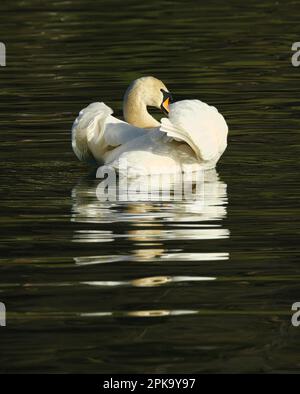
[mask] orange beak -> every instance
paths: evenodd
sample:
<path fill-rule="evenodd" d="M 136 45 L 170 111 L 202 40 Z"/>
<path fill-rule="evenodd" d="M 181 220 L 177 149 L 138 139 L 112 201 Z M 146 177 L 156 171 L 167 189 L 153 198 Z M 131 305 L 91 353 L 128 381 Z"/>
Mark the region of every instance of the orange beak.
<path fill-rule="evenodd" d="M 161 106 L 162 111 L 167 115 L 169 114 L 170 110 L 170 103 L 173 102 L 172 95 L 171 93 L 166 91 L 162 89 L 161 90 L 162 94 L 163 92 L 163 100 Z"/>
<path fill-rule="evenodd" d="M 168 114 L 170 110 L 169 106 L 170 102 L 170 98 L 168 97 L 163 101 L 162 106 L 163 110 L 164 109 L 167 114 Z"/>

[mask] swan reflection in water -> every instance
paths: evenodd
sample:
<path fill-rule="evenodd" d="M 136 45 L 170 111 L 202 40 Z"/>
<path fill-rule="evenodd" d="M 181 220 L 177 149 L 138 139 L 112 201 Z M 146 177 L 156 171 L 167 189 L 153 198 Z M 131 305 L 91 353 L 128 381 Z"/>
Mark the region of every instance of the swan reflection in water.
<path fill-rule="evenodd" d="M 230 257 L 227 252 L 189 252 L 184 244 L 188 241 L 217 240 L 229 237 L 229 230 L 223 227 L 222 222 L 226 216 L 227 194 L 227 185 L 219 177 L 215 170 L 205 172 L 204 185 L 198 197 L 190 200 L 148 201 L 100 201 L 97 197 L 97 188 L 100 181 L 87 178 L 81 179 L 72 191 L 72 221 L 84 225 L 74 232 L 73 242 L 80 243 L 102 243 L 101 255 L 92 254 L 75 258 L 75 265 L 82 266 L 122 262 L 160 262 L 209 261 L 226 260 Z M 178 282 L 213 281 L 218 278 L 211 276 L 166 276 L 158 275 L 124 281 L 114 281 L 96 280 L 80 283 L 85 286 L 114 287 L 124 286 L 135 287 L 155 287 Z M 129 311 L 127 316 L 147 316 L 151 317 L 160 315 L 159 311 Z M 118 243 L 126 241 L 130 246 L 130 252 L 126 254 L 118 251 Z M 111 244 L 105 255 L 105 243 L 116 243 L 116 252 L 111 254 Z M 164 311 L 163 315 L 177 314 L 177 311 Z M 86 314 L 92 316 L 105 316 L 100 312 L 95 314 Z M 92 229 L 87 228 L 86 224 L 91 224 Z M 166 246 L 171 241 L 172 246 Z M 173 246 L 175 241 L 177 247 Z"/>
<path fill-rule="evenodd" d="M 226 183 L 220 180 L 216 170 L 204 171 L 203 179 L 204 181 L 198 194 L 193 193 L 193 198 L 177 199 L 171 195 L 167 200 L 165 191 L 168 185 L 159 184 L 159 191 L 163 197 L 163 200 L 154 198 L 158 201 L 153 201 L 153 194 L 144 190 L 141 195 L 144 201 L 133 201 L 131 196 L 125 201 L 118 200 L 114 201 L 100 201 L 98 190 L 102 181 L 89 177 L 82 178 L 72 191 L 72 221 L 77 222 L 99 223 L 122 222 L 127 222 L 136 219 L 137 222 L 141 222 L 145 225 L 145 219 L 161 219 L 169 221 L 176 219 L 176 221 L 208 221 L 221 220 L 226 216 L 227 194 L 227 187 Z M 127 181 L 128 189 L 135 189 L 131 185 L 135 182 L 134 178 Z M 146 176 L 143 179 L 145 183 L 150 182 Z M 117 182 L 115 189 L 119 190 L 119 186 Z"/>

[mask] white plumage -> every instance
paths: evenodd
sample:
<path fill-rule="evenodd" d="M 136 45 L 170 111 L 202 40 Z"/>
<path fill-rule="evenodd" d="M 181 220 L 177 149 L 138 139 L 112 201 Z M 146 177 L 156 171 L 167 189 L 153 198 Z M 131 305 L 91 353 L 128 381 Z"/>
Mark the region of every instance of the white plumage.
<path fill-rule="evenodd" d="M 153 119 L 153 127 L 137 127 L 112 116 L 113 110 L 103 103 L 93 103 L 81 111 L 72 128 L 72 144 L 74 152 L 79 159 L 85 161 L 94 160 L 99 163 L 111 166 L 119 170 L 120 162 L 126 160 L 129 171 L 138 174 L 164 173 L 186 171 L 196 171 L 201 168 L 209 169 L 214 167 L 226 148 L 228 129 L 226 122 L 217 109 L 198 100 L 182 100 L 169 106 L 169 118 L 161 118 L 161 124 L 157 126 L 157 121 Z M 150 115 L 147 111 L 147 121 L 152 120 Z M 145 111 L 141 109 L 141 117 Z"/>
<path fill-rule="evenodd" d="M 216 108 L 198 100 L 184 100 L 170 105 L 171 109 L 169 115 L 169 119 L 163 118 L 161 122 L 162 124 L 160 130 L 167 133 L 167 135 L 177 140 L 186 142 L 194 151 L 199 161 L 208 162 L 213 161 L 217 162 L 227 146 L 227 141 L 228 127 L 223 117 Z"/>

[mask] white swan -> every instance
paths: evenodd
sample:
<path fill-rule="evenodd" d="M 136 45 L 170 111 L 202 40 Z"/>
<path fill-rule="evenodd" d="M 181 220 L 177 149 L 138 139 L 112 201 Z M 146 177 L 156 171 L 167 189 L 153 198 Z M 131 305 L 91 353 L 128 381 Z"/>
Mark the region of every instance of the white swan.
<path fill-rule="evenodd" d="M 124 97 L 123 110 L 125 122 L 112 116 L 113 110 L 103 103 L 93 103 L 81 111 L 73 125 L 72 132 L 72 147 L 77 157 L 83 161 L 92 161 L 111 166 L 118 170 L 121 162 L 126 159 L 128 170 L 136 174 L 171 173 L 186 171 L 192 172 L 202 169 L 210 169 L 214 167 L 226 148 L 228 129 L 226 122 L 216 108 L 198 100 L 185 100 L 170 104 L 171 94 L 161 81 L 153 77 L 143 77 L 134 81 L 127 90 Z M 160 123 L 150 115 L 147 109 L 148 106 L 159 108 L 169 114 L 169 118 L 162 118 Z"/>

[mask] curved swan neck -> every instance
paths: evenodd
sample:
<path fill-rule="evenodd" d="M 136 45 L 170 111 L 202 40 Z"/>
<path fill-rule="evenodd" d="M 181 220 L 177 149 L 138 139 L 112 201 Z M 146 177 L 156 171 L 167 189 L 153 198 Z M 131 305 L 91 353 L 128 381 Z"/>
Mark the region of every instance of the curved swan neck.
<path fill-rule="evenodd" d="M 149 128 L 158 127 L 160 124 L 154 117 L 150 115 L 147 109 L 147 105 L 143 96 L 142 88 L 140 90 L 140 85 L 132 84 L 127 90 L 124 97 L 123 108 L 123 113 L 125 121 L 137 127 L 145 128 Z"/>

